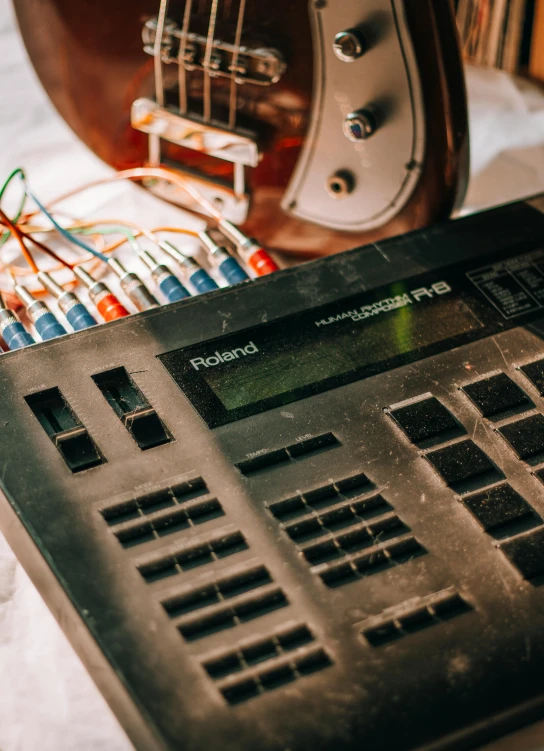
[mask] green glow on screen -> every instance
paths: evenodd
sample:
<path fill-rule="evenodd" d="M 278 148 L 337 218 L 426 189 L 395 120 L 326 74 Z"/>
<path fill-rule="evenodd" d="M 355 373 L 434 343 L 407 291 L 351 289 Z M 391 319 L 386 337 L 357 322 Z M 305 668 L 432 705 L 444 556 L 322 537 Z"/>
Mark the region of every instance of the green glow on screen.
<path fill-rule="evenodd" d="M 373 366 L 468 332 L 482 326 L 465 305 L 453 296 L 435 299 L 428 305 L 410 304 L 362 321 L 344 320 L 317 329 L 314 323 L 274 330 L 258 329 L 250 334 L 258 349 L 258 353 L 220 366 L 201 371 L 202 376 L 226 408 L 232 410 L 274 397 L 336 377 Z M 393 290 L 393 295 L 404 294 L 406 289 L 399 285 Z M 224 348 L 229 349 L 231 345 L 224 344 Z"/>

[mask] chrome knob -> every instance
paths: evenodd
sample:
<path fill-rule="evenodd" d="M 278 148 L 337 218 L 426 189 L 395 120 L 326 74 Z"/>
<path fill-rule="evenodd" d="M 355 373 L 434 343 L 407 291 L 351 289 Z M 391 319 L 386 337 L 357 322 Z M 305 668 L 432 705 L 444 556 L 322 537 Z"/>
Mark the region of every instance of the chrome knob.
<path fill-rule="evenodd" d="M 334 52 L 339 59 L 345 62 L 352 62 L 359 58 L 366 52 L 367 46 L 365 37 L 361 30 L 357 28 L 351 28 L 336 34 L 333 45 Z"/>
<path fill-rule="evenodd" d="M 368 109 L 361 109 L 348 115 L 345 120 L 344 125 L 344 132 L 347 138 L 353 142 L 357 142 L 368 139 L 377 129 L 376 119 L 374 113 Z"/>

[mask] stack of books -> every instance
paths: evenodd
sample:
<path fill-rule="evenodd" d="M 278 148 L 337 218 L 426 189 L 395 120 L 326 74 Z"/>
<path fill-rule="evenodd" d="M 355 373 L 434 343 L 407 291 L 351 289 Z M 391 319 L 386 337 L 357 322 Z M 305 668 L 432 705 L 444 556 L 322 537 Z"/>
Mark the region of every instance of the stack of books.
<path fill-rule="evenodd" d="M 528 15 L 534 11 L 535 0 L 457 0 L 457 16 L 463 51 L 466 59 L 476 64 L 496 67 L 512 72 L 517 72 L 523 59 Z"/>

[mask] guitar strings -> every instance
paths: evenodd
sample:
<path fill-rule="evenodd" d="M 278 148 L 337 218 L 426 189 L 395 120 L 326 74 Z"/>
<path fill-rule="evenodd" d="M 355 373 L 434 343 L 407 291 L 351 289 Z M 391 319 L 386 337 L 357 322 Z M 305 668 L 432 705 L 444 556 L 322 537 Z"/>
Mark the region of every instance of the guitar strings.
<path fill-rule="evenodd" d="M 204 67 L 204 86 L 203 109 L 203 120 L 208 123 L 211 118 L 211 61 L 217 16 L 219 0 L 212 0 L 206 45 L 206 48 L 203 67 Z"/>
<path fill-rule="evenodd" d="M 163 107 L 165 102 L 162 60 L 162 47 L 167 10 L 169 0 L 161 0 L 158 15 L 155 41 L 153 50 L 154 58 L 154 69 L 155 97 L 159 106 Z M 150 163 L 156 165 L 160 164 L 161 158 L 161 143 L 159 134 L 150 134 L 148 139 L 149 147 L 149 157 Z"/>
<path fill-rule="evenodd" d="M 182 35 L 179 48 L 178 57 L 178 79 L 179 101 L 179 109 L 181 114 L 186 114 L 188 105 L 187 98 L 187 78 L 186 63 L 185 59 L 186 53 L 189 29 L 193 0 L 186 0 L 182 28 Z"/>
<path fill-rule="evenodd" d="M 179 111 L 183 114 L 187 113 L 188 103 L 186 57 L 189 31 L 193 0 L 187 0 L 185 4 L 178 55 L 178 81 Z M 247 0 L 240 0 L 234 43 L 234 50 L 231 65 L 232 76 L 230 82 L 229 107 L 228 127 L 232 129 L 236 126 L 237 108 L 237 73 Z M 213 44 L 218 12 L 219 0 L 212 0 L 204 63 L 204 80 L 203 119 L 208 122 L 211 118 L 211 70 L 210 65 L 213 52 Z M 161 6 L 162 12 L 165 1 L 163 0 Z"/>
<path fill-rule="evenodd" d="M 229 115 L 228 126 L 231 130 L 235 128 L 237 113 L 237 71 L 240 52 L 240 47 L 242 35 L 246 4 L 246 0 L 240 0 L 236 31 L 235 36 L 234 47 L 235 47 L 232 59 L 232 77 L 230 83 Z"/>
<path fill-rule="evenodd" d="M 160 106 L 164 106 L 165 99 L 164 94 L 164 85 L 162 63 L 162 47 L 167 10 L 169 0 L 161 0 L 157 22 L 156 35 L 154 47 L 154 65 L 155 87 L 155 97 L 157 102 Z"/>

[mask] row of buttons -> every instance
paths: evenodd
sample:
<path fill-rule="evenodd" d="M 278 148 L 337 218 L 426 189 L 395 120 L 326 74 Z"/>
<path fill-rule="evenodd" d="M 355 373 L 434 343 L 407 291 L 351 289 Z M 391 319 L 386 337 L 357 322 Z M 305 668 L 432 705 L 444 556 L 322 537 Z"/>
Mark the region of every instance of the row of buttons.
<path fill-rule="evenodd" d="M 94 440 L 60 390 L 55 387 L 25 396 L 26 402 L 58 450 L 71 472 L 76 473 L 102 464 L 107 461 Z M 170 432 L 142 392 L 125 369 L 121 367 L 93 376 L 92 378 L 122 423 L 142 451 L 165 444 L 174 440 Z"/>
<path fill-rule="evenodd" d="M 433 396 L 425 396 L 407 404 L 395 405 L 386 410 L 413 443 L 425 451 L 423 455 L 441 476 L 447 485 L 463 496 L 462 502 L 489 534 L 499 538 L 516 535 L 499 544 L 500 549 L 527 580 L 544 574 L 544 531 L 541 526 L 542 520 L 527 501 L 504 480 L 504 475 L 484 452 L 470 439 L 459 440 L 442 448 L 429 451 L 429 447 L 462 437 L 467 432 L 459 421 Z M 524 391 L 504 373 L 500 373 L 460 388 L 482 416 L 495 423 L 534 408 L 534 403 Z M 531 466 L 544 461 L 544 415 L 534 414 L 528 417 L 496 427 L 496 432 L 504 438 L 519 458 Z M 520 370 L 536 387 L 540 395 L 544 395 L 544 359 L 524 366 Z M 534 474 L 544 481 L 544 469 Z"/>
<path fill-rule="evenodd" d="M 298 550 L 325 584 L 329 586 L 338 586 L 364 576 L 369 576 L 392 566 L 400 564 L 424 554 L 425 550 L 411 534 L 410 530 L 394 512 L 393 507 L 379 493 L 375 493 L 376 487 L 363 472 L 323 486 L 268 504 L 269 510 L 280 523 L 283 530 L 297 546 Z"/>
<path fill-rule="evenodd" d="M 453 587 L 422 598 L 416 598 L 384 611 L 381 615 L 370 619 L 363 626 L 361 632 L 371 646 L 378 647 L 426 628 L 437 625 L 459 615 L 470 612 L 473 608 Z"/>
<path fill-rule="evenodd" d="M 318 452 L 335 448 L 341 445 L 338 438 L 331 432 L 300 441 L 294 444 L 288 446 L 258 454 L 251 458 L 236 463 L 235 465 L 242 475 L 248 476 L 276 466 L 300 459 L 308 457 Z"/>
<path fill-rule="evenodd" d="M 533 408 L 534 404 L 526 393 L 504 373 L 498 374 L 464 386 L 461 390 L 465 393 L 483 416 L 487 418 L 501 419 L 509 413 L 521 412 Z M 417 445 L 436 436 L 459 430 L 465 432 L 460 424 L 438 400 L 434 398 L 398 409 L 391 408 L 390 412 L 411 440 Z M 520 371 L 531 381 L 541 396 L 544 395 L 544 359 L 520 367 Z M 442 440 L 449 439 L 444 436 Z"/>
<path fill-rule="evenodd" d="M 433 396 L 398 408 L 392 407 L 388 411 L 413 443 L 422 448 L 434 443 L 441 443 L 467 433 L 465 429 L 447 409 Z M 502 419 L 506 416 L 531 409 L 535 405 L 525 392 L 503 372 L 465 386 L 461 389 L 476 407 L 482 416 L 491 419 Z M 544 389 L 544 360 L 524 367 L 524 372 L 533 373 L 536 380 Z"/>
<path fill-rule="evenodd" d="M 466 435 L 466 431 L 459 421 L 433 396 L 402 406 L 393 406 L 387 411 L 414 444 L 422 449 Z M 503 476 L 483 451 L 471 441 L 467 440 L 424 454 L 449 486 L 461 492 L 465 483 L 476 478 L 481 478 L 481 485 L 489 484 Z M 522 389 L 505 374 L 501 373 L 466 386 L 461 389 L 477 408 L 483 417 L 496 421 L 534 408 L 534 403 Z M 535 414 L 528 417 L 502 426 L 496 430 L 507 442 L 519 458 L 531 465 L 537 464 L 544 460 L 544 414 Z M 525 366 L 522 370 L 535 384 L 540 392 L 544 387 L 544 360 Z"/>
<path fill-rule="evenodd" d="M 425 457 L 448 485 L 461 494 L 492 483 L 501 478 L 502 474 L 485 453 L 471 439 L 465 439 L 444 447 L 426 452 Z M 413 443 L 422 449 L 466 435 L 466 430 L 452 414 L 433 395 L 405 405 L 394 405 L 387 411 Z"/>
<path fill-rule="evenodd" d="M 239 626 L 289 606 L 290 602 L 282 587 L 278 586 L 266 566 L 249 561 L 210 581 L 206 576 L 182 576 L 196 568 L 203 568 L 250 549 L 250 545 L 240 530 L 221 527 L 197 537 L 180 534 L 174 544 L 164 550 L 164 546 L 135 561 L 138 570 L 148 585 L 165 578 L 177 577 L 182 586 L 156 591 L 161 598 L 161 604 L 179 632 L 188 641 L 200 641 L 217 632 Z M 333 664 L 332 658 L 316 639 L 311 629 L 305 623 L 295 626 L 283 624 L 278 631 L 267 638 L 252 639 L 218 658 L 201 656 L 202 665 L 224 699 L 231 704 L 237 704 Z M 183 531 L 226 514 L 217 498 L 210 498 L 209 488 L 202 477 L 194 477 L 146 493 L 109 503 L 101 509 L 102 516 L 123 546 L 130 547 Z M 365 475 L 345 479 L 336 492 L 348 492 L 370 484 Z M 311 503 L 319 502 L 315 496 L 308 499 Z"/>

